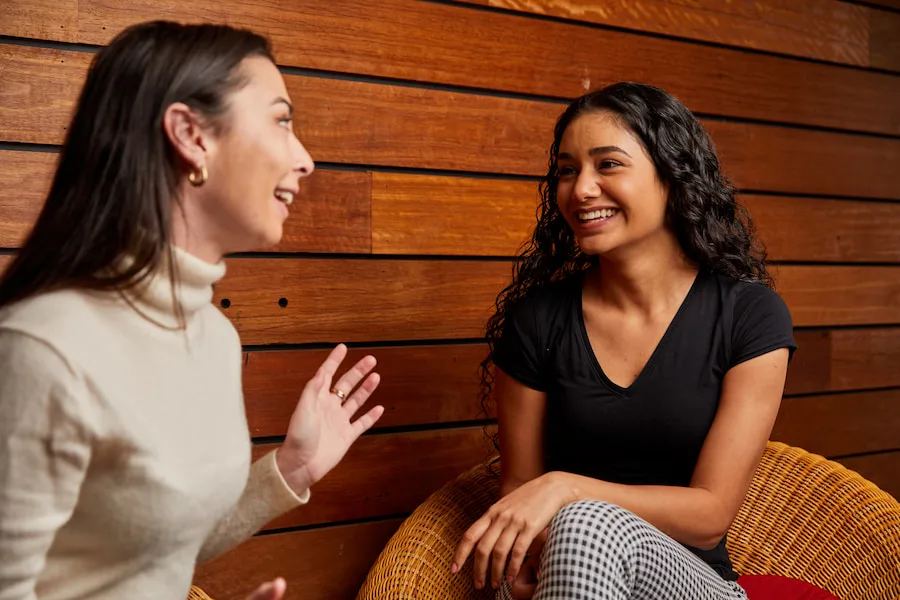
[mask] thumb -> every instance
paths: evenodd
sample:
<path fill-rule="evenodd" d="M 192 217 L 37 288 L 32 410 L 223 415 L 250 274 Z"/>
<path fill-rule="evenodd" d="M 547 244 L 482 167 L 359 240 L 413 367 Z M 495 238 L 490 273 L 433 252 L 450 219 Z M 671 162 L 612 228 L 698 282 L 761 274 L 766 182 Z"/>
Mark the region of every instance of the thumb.
<path fill-rule="evenodd" d="M 272 581 L 263 584 L 246 599 L 249 600 L 280 600 L 283 598 L 286 588 L 286 583 L 284 579 L 279 577 Z"/>

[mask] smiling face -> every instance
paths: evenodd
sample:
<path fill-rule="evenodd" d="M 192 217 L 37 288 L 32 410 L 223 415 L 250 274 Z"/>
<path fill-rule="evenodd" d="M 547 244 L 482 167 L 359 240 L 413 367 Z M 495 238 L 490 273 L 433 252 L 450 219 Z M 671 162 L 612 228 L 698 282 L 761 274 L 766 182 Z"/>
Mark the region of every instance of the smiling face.
<path fill-rule="evenodd" d="M 560 141 L 557 161 L 558 179 L 556 198 L 559 209 L 585 254 L 611 256 L 658 236 L 675 237 L 666 224 L 667 189 L 659 177 L 652 161 L 635 135 L 611 113 L 594 111 L 577 116 L 566 129 Z"/>
<path fill-rule="evenodd" d="M 189 229 L 192 237 L 200 237 L 204 243 L 222 254 L 272 246 L 281 239 L 288 208 L 299 192 L 299 180 L 312 173 L 314 166 L 310 156 L 293 132 L 292 125 L 293 109 L 281 74 L 271 61 L 262 57 L 249 57 L 239 66 L 247 84 L 230 94 L 227 100 L 228 108 L 220 127 L 205 126 L 201 144 L 204 153 L 194 163 L 207 166 L 208 180 L 200 187 L 184 186 L 186 211 L 189 216 Z"/>

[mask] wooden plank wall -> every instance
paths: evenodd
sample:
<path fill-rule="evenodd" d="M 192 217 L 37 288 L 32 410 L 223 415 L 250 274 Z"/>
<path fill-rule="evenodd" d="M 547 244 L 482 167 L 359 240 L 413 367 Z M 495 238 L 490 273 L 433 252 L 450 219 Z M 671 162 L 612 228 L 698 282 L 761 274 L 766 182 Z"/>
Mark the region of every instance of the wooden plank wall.
<path fill-rule="evenodd" d="M 244 372 L 248 414 L 258 453 L 279 441 L 300 388 L 333 343 L 349 342 L 355 356 L 371 350 L 380 358 L 384 383 L 377 397 L 388 409 L 378 429 L 362 439 L 337 469 L 315 488 L 310 505 L 284 517 L 232 554 L 198 570 L 198 581 L 218 599 L 241 599 L 260 580 L 281 574 L 290 580 L 289 598 L 352 599 L 374 558 L 401 521 L 429 493 L 483 456 L 486 450 L 476 396 L 484 317 L 510 273 L 510 256 L 529 231 L 554 120 L 568 98 L 618 79 L 643 80 L 665 87 L 682 98 L 708 126 L 776 261 L 779 288 L 793 312 L 799 344 L 774 438 L 836 458 L 900 497 L 900 165 L 900 4 L 895 0 L 861 3 L 826 0 L 733 2 L 646 0 L 638 12 L 627 0 L 469 0 L 465 1 L 325 0 L 291 3 L 274 0 L 196 0 L 186 4 L 157 0 L 5 0 L 0 8 L 0 247 L 7 256 L 20 244 L 41 206 L 65 127 L 93 51 L 130 23 L 161 17 L 188 21 L 209 20 L 249 26 L 271 36 L 297 110 L 297 132 L 320 165 L 288 222 L 284 240 L 274 253 L 232 258 L 216 299 L 240 331 L 246 350 Z"/>

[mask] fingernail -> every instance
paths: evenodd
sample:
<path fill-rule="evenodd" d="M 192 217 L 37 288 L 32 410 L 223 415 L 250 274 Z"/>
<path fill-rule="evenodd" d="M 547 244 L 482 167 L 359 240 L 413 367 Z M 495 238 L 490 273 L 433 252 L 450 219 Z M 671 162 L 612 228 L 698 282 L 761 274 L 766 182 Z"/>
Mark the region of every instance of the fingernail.
<path fill-rule="evenodd" d="M 512 582 L 513 584 L 514 578 L 512 575 L 508 575 L 507 577 L 507 581 L 511 586 Z"/>
<path fill-rule="evenodd" d="M 452 574 L 456 574 L 458 571 L 459 570 L 457 564 L 455 563 L 454 562 L 451 566 L 451 572 Z"/>
<path fill-rule="evenodd" d="M 493 589 L 497 589 L 499 587 L 499 583 L 496 581 L 492 581 L 492 587 Z"/>
<path fill-rule="evenodd" d="M 477 590 L 481 590 L 483 586 L 483 583 L 479 581 L 476 581 L 475 586 L 475 587 Z"/>

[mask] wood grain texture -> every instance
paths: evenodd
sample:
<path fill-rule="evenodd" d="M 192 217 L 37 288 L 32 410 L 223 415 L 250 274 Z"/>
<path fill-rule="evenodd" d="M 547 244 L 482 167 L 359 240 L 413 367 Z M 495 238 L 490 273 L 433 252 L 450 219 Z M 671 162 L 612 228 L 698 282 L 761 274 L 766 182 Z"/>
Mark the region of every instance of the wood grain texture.
<path fill-rule="evenodd" d="M 530 235 L 536 219 L 537 185 L 535 181 L 317 169 L 310 178 L 302 180 L 303 189 L 288 218 L 282 243 L 274 249 L 281 251 L 443 255 L 511 256 Z M 810 198 L 747 195 L 739 196 L 739 201 L 748 207 L 771 259 L 784 261 L 900 263 L 900 203 L 852 201 Z M 0 247 L 18 248 L 38 214 L 55 167 L 56 153 L 0 150 Z"/>
<path fill-rule="evenodd" d="M 384 340 L 406 340 L 480 337 L 483 333 L 483 324 L 496 296 L 511 274 L 511 265 L 505 262 L 481 262 L 434 260 L 387 260 L 255 259 L 228 260 L 228 275 L 216 288 L 216 300 L 228 298 L 231 306 L 224 311 L 234 322 L 245 344 L 299 343 Z M 283 297 L 287 304 L 284 308 L 278 303 Z"/>
<path fill-rule="evenodd" d="M 78 33 L 78 0 L 3 0 L 0 5 L 0 30 L 3 34 L 26 38 L 31 38 L 69 42 L 77 41 Z"/>
<path fill-rule="evenodd" d="M 406 346 L 391 348 L 353 348 L 345 365 L 367 354 L 375 356 L 380 361 L 376 370 L 382 375 L 382 382 L 371 402 L 385 405 L 386 411 L 377 427 L 423 424 L 449 423 L 484 418 L 478 399 L 479 386 L 478 364 L 486 356 L 487 346 L 482 344 Z M 818 394 L 900 386 L 900 371 L 884 367 L 900 358 L 900 328 L 867 329 L 799 330 L 794 333 L 799 348 L 789 369 L 785 392 L 789 396 L 799 394 Z M 327 354 L 328 350 L 247 351 L 243 374 L 248 418 L 253 436 L 278 436 L 284 433 L 302 387 Z"/>
<path fill-rule="evenodd" d="M 375 522 L 258 536 L 250 539 L 234 550 L 208 563 L 198 566 L 194 582 L 216 600 L 244 600 L 259 585 L 280 576 L 285 578 L 288 585 L 284 600 L 353 600 L 369 569 L 385 545 L 401 523 L 401 518 Z"/>
<path fill-rule="evenodd" d="M 894 389 L 819 396 L 805 396 L 784 399 L 771 438 L 826 456 L 835 456 L 900 449 L 900 387 Z"/>
<path fill-rule="evenodd" d="M 856 457 L 839 459 L 838 462 L 857 472 L 877 485 L 884 491 L 900 501 L 900 451 L 890 452 Z"/>
<path fill-rule="evenodd" d="M 626 0 L 615 0 L 599 3 L 588 0 L 458 0 L 466 3 L 556 17 L 589 23 L 605 25 L 678 37 L 868 67 L 868 8 L 826 0 L 798 0 L 788 3 L 771 0 L 757 1 L 722 2 L 718 0 L 669 1 L 659 0 L 645 0 L 637 4 Z"/>
<path fill-rule="evenodd" d="M 58 154 L 49 152 L 0 151 L 0 248 L 16 248 L 21 246 L 41 211 L 49 189 L 55 168 Z"/>
<path fill-rule="evenodd" d="M 837 325 L 891 324 L 900 323 L 900 267 L 883 267 L 857 266 L 847 267 L 825 266 L 785 266 L 773 269 L 779 291 L 790 308 L 795 327 L 808 326 Z"/>
<path fill-rule="evenodd" d="M 386 340 L 406 340 L 479 337 L 496 295 L 509 279 L 511 266 L 508 262 L 425 260 L 340 260 L 265 258 L 229 259 L 227 276 L 216 288 L 216 301 L 227 298 L 231 304 L 224 312 L 233 320 L 245 344 L 262 344 Z M 811 267 L 785 266 L 778 269 L 779 290 L 791 310 L 795 326 L 820 326 L 899 323 L 900 319 L 900 267 Z M 284 298 L 286 306 L 278 304 Z"/>
<path fill-rule="evenodd" d="M 785 394 L 815 394 L 819 393 L 896 387 L 900 387 L 900 370 L 895 368 L 900 360 L 900 328 L 844 329 L 825 331 L 796 331 L 795 338 L 799 347 L 790 366 L 785 390 Z"/>
<path fill-rule="evenodd" d="M 267 528 L 272 529 L 397 515 L 410 512 L 430 495 L 448 481 L 493 454 L 488 435 L 482 427 L 462 428 L 408 433 L 364 436 L 357 441 L 335 469 L 313 487 L 312 495 L 315 499 L 270 523 Z M 255 446 L 255 454 L 259 456 L 274 449 L 273 445 Z"/>
<path fill-rule="evenodd" d="M 743 195 L 738 198 L 749 210 L 759 234 L 769 253 L 769 259 L 789 261 L 833 262 L 873 262 L 900 263 L 900 203 L 864 202 L 807 198 Z"/>
<path fill-rule="evenodd" d="M 609 30 L 455 6 L 409 0 L 383 0 L 377 4 L 360 0 L 321 0 L 292 5 L 275 0 L 234 1 L 197 0 L 188 4 L 159 0 L 114 3 L 107 0 L 82 0 L 78 6 L 79 42 L 107 44 L 113 35 L 127 25 L 163 16 L 173 20 L 226 22 L 250 27 L 271 36 L 280 63 L 291 66 L 556 97 L 571 98 L 614 81 L 628 80 L 649 81 L 683 98 L 693 110 L 703 113 L 884 133 L 900 133 L 900 81 L 888 75 Z M 15 36 L 13 25 L 0 31 Z"/>
<path fill-rule="evenodd" d="M 870 10 L 870 62 L 872 67 L 895 71 L 900 71 L 900 12 L 891 12 L 880 10 Z"/>
<path fill-rule="evenodd" d="M 294 252 L 326 252 L 367 253 L 371 251 L 370 226 L 370 175 L 364 172 L 334 171 L 318 169 L 311 177 L 301 180 L 299 196 L 292 206 L 289 218 L 285 221 L 283 238 L 280 244 L 267 250 Z M 0 152 L 0 247 L 9 248 L 20 247 L 37 218 L 48 193 L 58 157 L 57 153 L 7 150 Z"/>
<path fill-rule="evenodd" d="M 287 87 L 296 104 L 305 108 L 297 114 L 296 129 L 316 160 L 329 162 L 530 175 L 544 174 L 553 125 L 562 108 L 560 104 L 409 87 L 313 77 L 286 76 Z M 725 171 L 744 189 L 900 200 L 900 140 L 769 126 L 704 120 L 722 156 Z M 72 53 L 61 58 L 58 50 L 0 45 L 0 59 L 11 65 L 0 73 L 0 140 L 54 144 L 62 142 L 70 103 L 74 98 L 80 72 L 71 62 L 86 64 L 86 54 Z"/>
<path fill-rule="evenodd" d="M 530 237 L 536 221 L 536 210 L 540 200 L 536 183 L 528 181 L 462 178 L 375 173 L 373 177 L 372 216 L 372 251 L 377 254 L 407 254 L 511 256 Z"/>
<path fill-rule="evenodd" d="M 480 378 L 478 366 L 488 352 L 485 344 L 464 344 L 463 345 L 411 346 L 391 348 L 352 348 L 344 362 L 344 368 L 348 368 L 368 353 L 379 361 L 375 370 L 381 377 L 381 383 L 368 404 L 383 404 L 385 411 L 375 428 L 464 421 L 482 418 L 477 398 Z M 283 436 L 302 389 L 328 355 L 329 350 L 294 350 L 290 351 L 265 351 L 245 353 L 243 372 L 245 402 L 251 436 Z"/>

